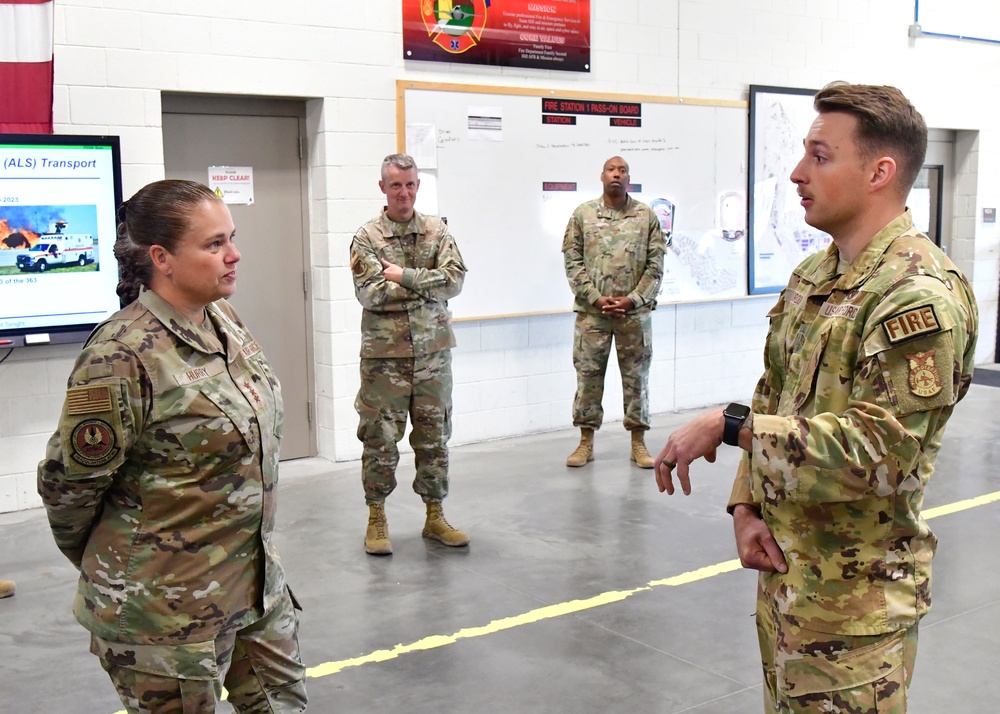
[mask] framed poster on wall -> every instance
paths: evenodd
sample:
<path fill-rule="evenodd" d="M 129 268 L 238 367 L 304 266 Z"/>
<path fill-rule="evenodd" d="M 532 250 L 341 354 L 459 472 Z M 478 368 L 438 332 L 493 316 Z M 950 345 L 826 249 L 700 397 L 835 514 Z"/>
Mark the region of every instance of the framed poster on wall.
<path fill-rule="evenodd" d="M 591 0 L 560 0 L 556 2 L 530 2 L 522 0 L 402 0 L 403 59 L 455 63 L 465 63 L 582 72 L 590 72 Z"/>
<path fill-rule="evenodd" d="M 748 272 L 748 291 L 750 295 L 778 292 L 785 286 L 794 267 L 809 254 L 826 248 L 832 240 L 829 235 L 806 224 L 795 185 L 790 181 L 790 174 L 803 155 L 803 141 L 816 114 L 811 103 L 817 90 L 750 85 L 749 125 L 748 198 L 749 213 L 748 228 L 749 267 Z"/>

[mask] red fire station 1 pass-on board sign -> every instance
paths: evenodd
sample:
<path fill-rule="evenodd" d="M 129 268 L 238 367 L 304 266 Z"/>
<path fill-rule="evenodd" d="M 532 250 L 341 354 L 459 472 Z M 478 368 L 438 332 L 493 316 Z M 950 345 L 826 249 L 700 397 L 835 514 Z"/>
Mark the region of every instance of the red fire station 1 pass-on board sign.
<path fill-rule="evenodd" d="M 402 0 L 404 59 L 466 63 L 586 72 L 590 72 L 590 0 Z"/>

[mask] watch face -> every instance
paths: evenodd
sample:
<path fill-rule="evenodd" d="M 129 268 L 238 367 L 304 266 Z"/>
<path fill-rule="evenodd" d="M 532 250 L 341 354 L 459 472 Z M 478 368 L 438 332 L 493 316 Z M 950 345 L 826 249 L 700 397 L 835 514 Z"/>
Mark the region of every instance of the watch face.
<path fill-rule="evenodd" d="M 724 416 L 744 420 L 749 414 L 751 410 L 748 406 L 736 403 L 731 403 L 724 411 Z"/>
<path fill-rule="evenodd" d="M 738 446 L 739 433 L 751 410 L 748 406 L 736 403 L 731 403 L 724 410 L 724 427 L 722 440 L 725 444 L 733 446 Z"/>

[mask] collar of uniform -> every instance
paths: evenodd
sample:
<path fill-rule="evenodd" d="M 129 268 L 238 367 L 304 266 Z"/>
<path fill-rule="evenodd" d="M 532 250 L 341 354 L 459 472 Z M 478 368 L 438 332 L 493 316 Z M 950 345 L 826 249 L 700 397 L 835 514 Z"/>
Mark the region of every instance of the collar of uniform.
<path fill-rule="evenodd" d="M 394 236 L 399 237 L 411 234 L 415 234 L 422 235 L 426 233 L 425 226 L 425 215 L 415 211 L 413 217 L 406 223 L 395 222 L 389 218 L 384 208 L 380 218 L 380 229 L 384 236 Z"/>
<path fill-rule="evenodd" d="M 204 353 L 224 352 L 223 347 L 217 340 L 212 340 L 210 336 L 176 310 L 173 306 L 152 290 L 143 288 L 139 296 L 140 303 L 147 309 L 173 334 L 180 340 L 194 349 Z M 216 344 L 207 344 L 214 341 Z"/>
<path fill-rule="evenodd" d="M 849 269 L 840 277 L 837 287 L 841 289 L 853 289 L 866 282 L 880 262 L 894 240 L 901 235 L 913 230 L 912 216 L 908 207 L 901 215 L 891 221 L 877 233 L 850 265 Z"/>
<path fill-rule="evenodd" d="M 222 346 L 226 355 L 227 363 L 232 363 L 241 350 L 249 341 L 249 336 L 219 305 L 226 304 L 229 310 L 233 309 L 223 297 L 207 306 L 208 319 L 213 320 L 218 329 L 220 337 L 224 342 Z"/>
<path fill-rule="evenodd" d="M 626 194 L 626 199 L 625 203 L 621 209 L 615 209 L 606 205 L 603 199 L 603 196 L 597 199 L 597 216 L 601 218 L 612 218 L 630 216 L 634 216 L 636 211 L 636 201 L 632 198 L 630 194 Z"/>
<path fill-rule="evenodd" d="M 816 294 L 827 294 L 835 290 L 851 290 L 862 284 L 868 279 L 895 238 L 913 229 L 912 218 L 908 208 L 903 213 L 880 230 L 854 260 L 843 274 L 837 274 L 841 256 L 834 242 L 826 249 L 824 257 L 809 274 L 804 276 L 814 285 L 823 286 L 826 282 L 831 284 L 817 289 Z"/>

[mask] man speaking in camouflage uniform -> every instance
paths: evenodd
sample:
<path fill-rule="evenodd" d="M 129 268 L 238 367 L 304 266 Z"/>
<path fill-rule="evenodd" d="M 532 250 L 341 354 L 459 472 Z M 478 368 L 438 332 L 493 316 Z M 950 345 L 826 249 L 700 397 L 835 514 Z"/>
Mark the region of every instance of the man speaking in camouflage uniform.
<path fill-rule="evenodd" d="M 447 442 L 451 433 L 452 390 L 451 349 L 455 343 L 447 301 L 461 292 L 466 269 L 457 246 L 442 219 L 416 212 L 414 206 L 419 183 L 414 159 L 404 154 L 393 154 L 384 159 L 379 184 L 387 203 L 381 214 L 361 227 L 352 241 L 350 260 L 357 297 L 362 306 L 361 383 L 355 406 L 359 414 L 358 438 L 363 442 L 362 477 L 370 517 L 364 544 L 368 554 L 390 554 L 392 550 L 383 502 L 396 486 L 395 472 L 399 458 L 397 443 L 404 434 L 408 413 L 412 424 L 410 443 L 414 451 L 416 472 L 413 488 L 426 503 L 427 516 L 422 535 L 452 547 L 468 545 L 469 535 L 452 527 L 444 518 L 441 501 L 449 494 Z"/>
<path fill-rule="evenodd" d="M 766 712 L 903 713 L 916 653 L 918 622 L 930 607 L 930 574 L 936 539 L 921 516 L 924 488 L 931 476 L 947 420 L 971 383 L 978 318 L 973 292 L 958 268 L 914 226 L 905 201 L 923 162 L 928 134 L 923 118 L 896 88 L 835 83 L 822 89 L 813 99 L 818 114 L 805 139 L 805 155 L 792 173 L 809 224 L 829 233 L 835 241 L 827 250 L 806 258 L 795 270 L 770 313 L 764 369 L 750 408 L 735 404 L 703 414 L 670 436 L 654 467 L 659 488 L 673 494 L 671 471 L 675 468 L 684 493 L 690 493 L 689 465 L 701 455 L 712 461 L 721 442 L 745 449 L 729 504 L 743 567 L 759 570 L 757 624 L 763 667 Z"/>
<path fill-rule="evenodd" d="M 628 195 L 629 166 L 621 157 L 613 157 L 605 163 L 601 176 L 603 196 L 578 206 L 568 223 L 562 247 L 567 277 L 575 297 L 574 308 L 576 314 L 573 360 L 577 373 L 577 386 L 573 410 L 573 424 L 581 429 L 581 443 L 567 459 L 567 466 L 580 467 L 593 460 L 593 438 L 603 419 L 602 401 L 605 375 L 613 339 L 615 344 L 623 388 L 624 426 L 631 434 L 631 460 L 643 468 L 652 468 L 653 461 L 644 444 L 644 434 L 649 428 L 648 377 L 652 354 L 651 312 L 655 307 L 662 277 L 665 243 L 658 218 L 649 207 Z"/>

